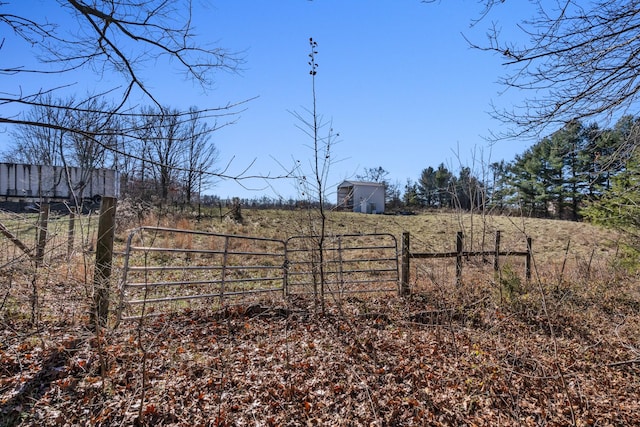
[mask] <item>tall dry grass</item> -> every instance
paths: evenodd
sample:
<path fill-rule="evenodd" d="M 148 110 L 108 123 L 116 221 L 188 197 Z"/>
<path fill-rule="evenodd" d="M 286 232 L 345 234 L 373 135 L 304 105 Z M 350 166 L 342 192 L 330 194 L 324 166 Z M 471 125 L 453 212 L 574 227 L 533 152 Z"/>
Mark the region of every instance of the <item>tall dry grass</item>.
<path fill-rule="evenodd" d="M 411 236 L 411 250 L 415 252 L 447 252 L 455 250 L 455 236 L 458 231 L 465 233 L 465 250 L 493 250 L 495 230 L 501 230 L 501 249 L 519 251 L 526 249 L 526 236 L 533 238 L 534 279 L 555 292 L 588 293 L 591 285 L 602 283 L 611 284 L 631 280 L 619 266 L 620 238 L 610 231 L 584 223 L 550 220 L 496 216 L 474 216 L 456 213 L 427 212 L 411 216 L 368 215 L 346 212 L 329 212 L 327 224 L 328 234 L 391 233 L 400 243 L 402 232 L 409 232 Z M 51 217 L 48 229 L 49 233 L 43 265 L 36 270 L 32 260 L 5 238 L 0 239 L 0 273 L 3 278 L 0 288 L 0 314 L 4 320 L 17 315 L 28 318 L 34 301 L 40 317 L 80 319 L 86 314 L 92 296 L 93 252 L 96 237 L 97 217 L 93 215 L 77 217 L 72 250 L 68 255 L 68 216 Z M 119 224 L 114 249 L 116 253 L 112 278 L 114 290 L 119 277 L 122 260 L 121 256 L 130 229 L 143 225 L 148 225 L 231 234 L 284 239 L 302 233 L 301 222 L 309 220 L 306 211 L 245 210 L 243 223 L 237 223 L 217 216 L 197 219 L 174 215 L 162 215 L 154 211 Z M 464 282 L 473 284 L 471 293 L 481 295 L 503 295 L 514 290 L 524 295 L 527 286 L 523 279 L 523 259 L 509 257 L 502 260 L 504 274 L 496 276 L 493 272 L 491 259 L 465 259 Z M 411 284 L 415 292 L 428 292 L 440 295 L 456 295 L 464 291 L 454 285 L 454 259 L 440 260 L 414 260 L 411 269 Z M 32 248 L 35 244 L 37 216 L 2 213 L 2 222 Z M 165 246 L 188 249 L 220 246 L 213 239 L 203 240 L 188 234 L 177 234 L 172 241 L 161 242 Z"/>

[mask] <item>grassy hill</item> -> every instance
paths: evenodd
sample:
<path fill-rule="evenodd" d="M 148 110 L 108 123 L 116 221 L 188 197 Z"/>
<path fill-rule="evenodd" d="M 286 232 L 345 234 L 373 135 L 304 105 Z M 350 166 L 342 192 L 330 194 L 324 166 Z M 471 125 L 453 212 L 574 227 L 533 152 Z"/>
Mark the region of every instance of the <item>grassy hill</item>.
<path fill-rule="evenodd" d="M 128 323 L 97 333 L 88 328 L 86 312 L 91 295 L 91 254 L 76 252 L 68 261 L 53 248 L 67 249 L 53 239 L 43 267 L 36 271 L 7 245 L 2 253 L 14 261 L 3 262 L 0 313 L 0 425 L 413 425 L 637 425 L 640 408 L 640 294 L 636 277 L 623 268 L 622 250 L 615 233 L 582 223 L 446 213 L 424 213 L 413 216 L 380 216 L 330 212 L 327 225 L 330 233 L 391 233 L 399 239 L 403 231 L 410 232 L 412 251 L 453 251 L 456 231 L 464 231 L 466 250 L 492 250 L 495 230 L 502 232 L 501 248 L 522 251 L 526 236 L 533 238 L 534 275 L 530 283 L 523 278 L 518 260 L 505 259 L 500 274 L 494 274 L 491 263 L 481 259 L 467 259 L 461 284 L 452 279 L 452 260 L 415 261 L 411 273 L 413 295 L 404 299 L 395 295 L 359 295 L 329 301 L 324 316 L 312 299 L 271 297 L 235 302 L 213 309 L 190 309 L 164 314 L 143 323 Z M 147 216 L 143 223 L 282 239 L 309 231 L 313 223 L 306 212 L 244 210 L 241 224 L 213 217 L 198 221 L 172 216 Z M 122 250 L 127 228 L 138 224 L 134 219 L 120 225 L 115 249 Z M 82 246 L 93 236 L 92 225 L 83 223 Z M 36 323 L 29 322 L 34 306 L 39 311 Z"/>

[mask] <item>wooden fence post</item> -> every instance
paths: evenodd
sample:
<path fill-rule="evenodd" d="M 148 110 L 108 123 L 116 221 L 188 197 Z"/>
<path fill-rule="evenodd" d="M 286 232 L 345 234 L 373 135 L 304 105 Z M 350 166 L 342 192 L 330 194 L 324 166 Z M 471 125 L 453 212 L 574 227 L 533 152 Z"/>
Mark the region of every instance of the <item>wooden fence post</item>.
<path fill-rule="evenodd" d="M 494 271 L 497 272 L 499 271 L 499 263 L 500 249 L 501 231 L 497 230 L 495 236 L 495 246 L 494 267 Z"/>
<path fill-rule="evenodd" d="M 463 244 L 463 232 L 459 231 L 457 234 L 456 243 L 456 284 L 460 284 L 462 273 L 462 266 Z"/>
<path fill-rule="evenodd" d="M 410 273 L 410 236 L 409 232 L 402 232 L 402 241 L 401 264 L 401 277 L 400 292 L 401 296 L 406 296 L 410 294 L 410 287 L 409 283 Z"/>
<path fill-rule="evenodd" d="M 532 251 L 532 238 L 528 237 L 527 238 L 527 249 L 525 263 L 525 275 L 528 282 L 531 278 L 531 273 Z"/>
<path fill-rule="evenodd" d="M 40 207 L 39 217 L 38 222 L 38 228 L 36 254 L 35 260 L 36 268 L 41 266 L 43 262 L 46 244 L 47 236 L 47 232 L 48 222 L 50 207 L 48 203 L 43 203 Z"/>
<path fill-rule="evenodd" d="M 69 219 L 67 241 L 67 260 L 70 260 L 73 253 L 75 237 L 75 229 L 76 215 L 77 207 L 70 207 L 69 214 Z"/>
<path fill-rule="evenodd" d="M 115 223 L 116 199 L 111 197 L 103 197 L 101 203 L 100 215 L 98 227 L 98 236 L 96 246 L 96 255 L 93 284 L 94 290 L 94 295 L 93 308 L 91 312 L 92 325 L 98 325 L 105 326 L 107 323 L 109 304 L 109 282 L 111 274 L 111 270 L 113 253 L 113 243 L 115 231 Z"/>

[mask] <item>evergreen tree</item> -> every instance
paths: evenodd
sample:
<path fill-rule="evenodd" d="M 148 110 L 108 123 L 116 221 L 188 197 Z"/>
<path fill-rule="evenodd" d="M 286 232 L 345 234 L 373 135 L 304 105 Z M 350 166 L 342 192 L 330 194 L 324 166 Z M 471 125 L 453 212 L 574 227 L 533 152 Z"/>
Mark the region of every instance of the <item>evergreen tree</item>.
<path fill-rule="evenodd" d="M 632 244 L 636 247 L 640 247 L 638 240 L 640 236 L 640 154 L 636 153 L 627 163 L 624 170 L 611 178 L 611 187 L 600 199 L 593 202 L 583 211 L 584 216 L 595 223 L 621 230 L 633 238 Z"/>
<path fill-rule="evenodd" d="M 438 207 L 442 208 L 449 207 L 449 208 L 453 207 L 453 203 L 452 192 L 454 187 L 452 186 L 453 182 L 453 174 L 447 169 L 443 163 L 441 163 L 435 172 L 435 179 L 436 191 L 438 202 Z"/>
<path fill-rule="evenodd" d="M 420 198 L 423 203 L 426 207 L 432 207 L 436 206 L 437 198 L 436 171 L 430 166 L 423 170 L 421 174 L 420 178 L 418 182 L 418 190 Z"/>
<path fill-rule="evenodd" d="M 546 172 L 546 154 L 544 148 L 544 144 L 541 142 L 528 149 L 521 155 L 517 155 L 514 161 L 509 168 L 509 179 L 510 183 L 513 188 L 512 192 L 513 196 L 512 202 L 526 215 L 535 216 L 548 216 L 547 204 L 548 200 L 547 187 L 548 189 L 547 181 L 548 175 Z"/>
<path fill-rule="evenodd" d="M 485 189 L 481 183 L 472 173 L 470 167 L 461 167 L 458 178 L 454 180 L 455 196 L 455 203 L 457 208 L 464 210 L 473 210 L 471 209 L 482 207 Z"/>
<path fill-rule="evenodd" d="M 405 186 L 405 190 L 403 198 L 404 204 L 408 207 L 417 207 L 421 205 L 419 194 L 419 189 L 417 184 L 408 179 Z"/>
<path fill-rule="evenodd" d="M 488 203 L 490 208 L 496 208 L 501 210 L 508 206 L 508 200 L 511 190 L 508 179 L 508 174 L 509 164 L 502 160 L 499 162 L 490 163 L 489 168 L 491 175 L 491 181 L 488 185 L 487 192 L 488 190 L 489 199 Z"/>

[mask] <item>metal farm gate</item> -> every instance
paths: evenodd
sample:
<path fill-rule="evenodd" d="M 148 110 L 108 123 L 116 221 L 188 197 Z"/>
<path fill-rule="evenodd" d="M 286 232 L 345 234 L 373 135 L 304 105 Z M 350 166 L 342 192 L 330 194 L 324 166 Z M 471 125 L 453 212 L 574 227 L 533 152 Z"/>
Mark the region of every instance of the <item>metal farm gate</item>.
<path fill-rule="evenodd" d="M 159 227 L 141 227 L 131 232 L 126 245 L 118 308 L 118 321 L 136 319 L 142 316 L 174 312 L 179 310 L 220 306 L 223 299 L 269 293 L 278 295 L 303 294 L 318 295 L 319 265 L 318 237 L 298 236 L 282 240 Z M 324 293 L 336 295 L 369 292 L 397 292 L 399 277 L 398 247 L 395 237 L 388 234 L 326 236 L 323 245 Z"/>

